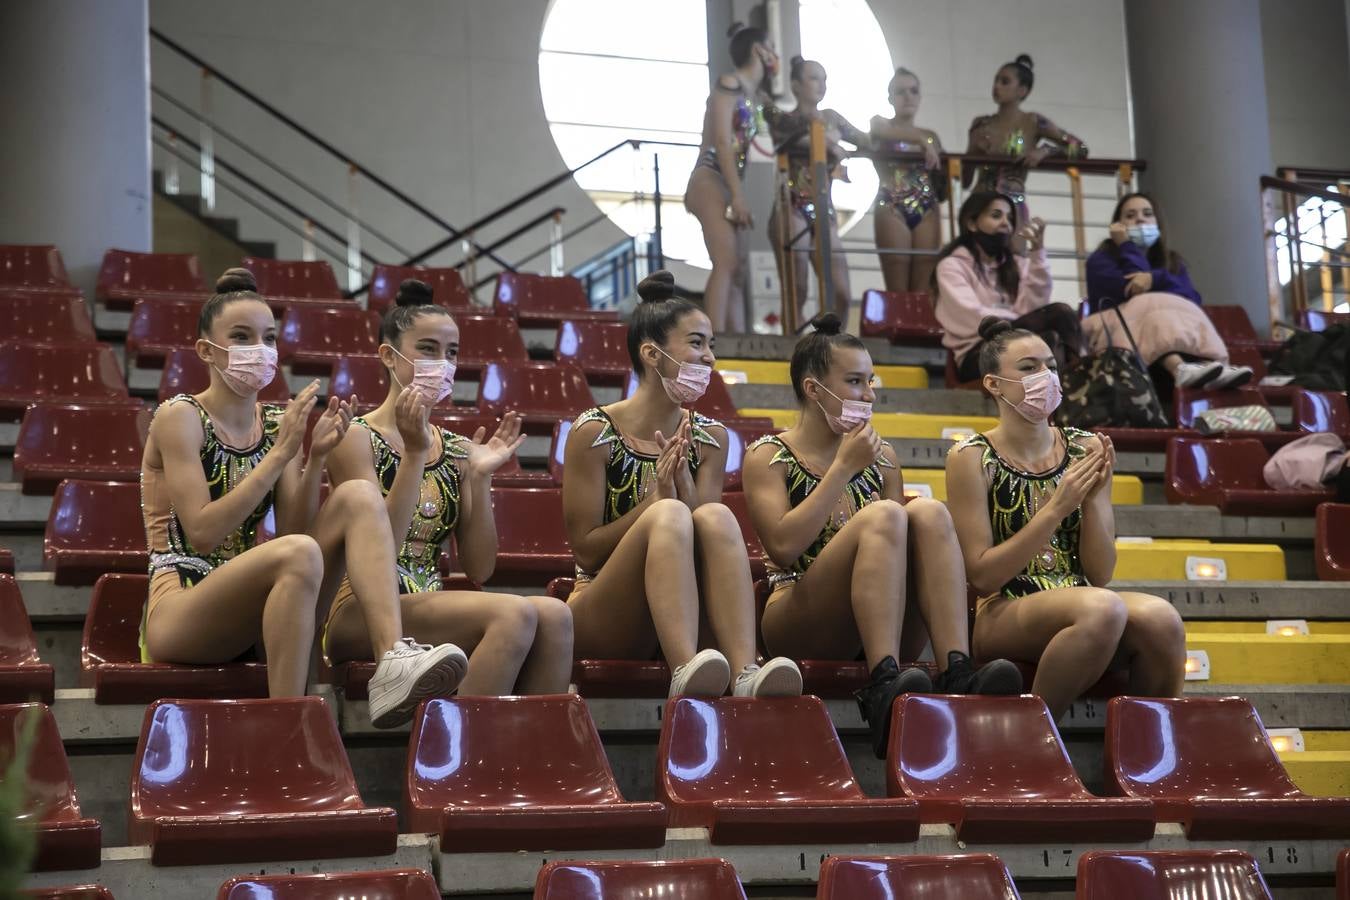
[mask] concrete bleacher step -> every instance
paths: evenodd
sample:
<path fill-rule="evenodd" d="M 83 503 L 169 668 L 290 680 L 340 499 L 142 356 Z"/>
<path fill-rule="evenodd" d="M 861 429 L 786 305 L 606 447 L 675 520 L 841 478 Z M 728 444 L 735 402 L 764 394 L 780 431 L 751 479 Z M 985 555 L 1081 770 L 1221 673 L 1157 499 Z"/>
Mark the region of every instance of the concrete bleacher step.
<path fill-rule="evenodd" d="M 733 359 L 718 357 L 715 367 L 727 385 L 770 386 L 784 388 L 791 394 L 790 363 L 786 360 L 767 360 Z M 874 369 L 878 389 L 927 389 L 930 384 L 927 370 L 919 366 L 876 365 Z"/>
<path fill-rule="evenodd" d="M 1301 731 L 1303 750 L 1276 748 L 1282 763 L 1300 789 L 1315 796 L 1350 796 L 1350 731 L 1318 731 Z"/>
<path fill-rule="evenodd" d="M 720 358 L 733 359 L 781 361 L 790 359 L 799 337 L 794 336 L 726 333 L 716 336 L 716 355 Z M 901 366 L 917 366 L 939 374 L 945 371 L 946 351 L 940 348 L 893 345 L 886 341 L 874 338 L 863 338 L 874 365 Z"/>
<path fill-rule="evenodd" d="M 1285 554 L 1281 546 L 1270 544 L 1232 544 L 1195 540 L 1149 539 L 1145 541 L 1118 540 L 1115 576 L 1121 580 L 1184 580 L 1187 576 L 1186 567 L 1189 558 L 1221 559 L 1226 565 L 1228 579 L 1235 581 L 1281 581 L 1287 578 Z"/>
<path fill-rule="evenodd" d="M 996 418 L 980 415 L 921 413 L 874 412 L 870 423 L 882 438 L 917 438 L 958 440 L 992 428 L 999 423 Z M 799 414 L 796 409 L 740 407 L 741 416 L 769 418 L 777 429 L 785 429 L 794 426 Z"/>
<path fill-rule="evenodd" d="M 1344 686 L 1350 667 L 1350 634 L 1319 634 L 1288 636 L 1259 633 L 1217 633 L 1209 631 L 1193 631 L 1187 627 L 1187 650 L 1204 650 L 1208 657 L 1211 670 L 1210 681 L 1216 683 L 1228 683 L 1239 679 L 1257 681 L 1264 684 L 1323 684 Z"/>

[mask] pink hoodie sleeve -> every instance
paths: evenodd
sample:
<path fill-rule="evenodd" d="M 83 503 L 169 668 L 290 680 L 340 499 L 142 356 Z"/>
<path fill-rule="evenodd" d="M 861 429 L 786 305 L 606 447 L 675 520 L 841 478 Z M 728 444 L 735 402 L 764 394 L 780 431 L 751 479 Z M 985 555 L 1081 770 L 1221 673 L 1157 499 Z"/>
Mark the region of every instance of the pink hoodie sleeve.
<path fill-rule="evenodd" d="M 1019 258 L 1019 292 L 1013 307 L 1019 317 L 1047 305 L 1051 299 L 1052 281 L 1046 251 L 1043 245 L 1032 253 L 1029 258 Z"/>
<path fill-rule="evenodd" d="M 988 296 L 991 290 L 981 283 L 974 269 L 974 264 L 964 252 L 959 251 L 943 259 L 937 266 L 936 275 L 939 299 L 934 313 L 944 329 L 943 343 L 959 360 L 979 342 L 978 327 L 984 317 L 991 315 L 1012 319 L 1021 314 L 1010 307 L 995 305 L 995 298 Z"/>

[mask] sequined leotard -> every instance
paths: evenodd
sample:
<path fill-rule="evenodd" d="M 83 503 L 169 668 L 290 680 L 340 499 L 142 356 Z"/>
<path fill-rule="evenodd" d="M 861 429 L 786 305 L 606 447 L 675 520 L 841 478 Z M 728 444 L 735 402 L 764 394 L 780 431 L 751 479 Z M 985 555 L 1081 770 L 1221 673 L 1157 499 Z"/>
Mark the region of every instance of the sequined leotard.
<path fill-rule="evenodd" d="M 878 456 L 874 462 L 854 475 L 849 481 L 817 538 L 789 568 L 783 569 L 769 561 L 767 567 L 771 588 L 775 589 L 799 580 L 833 537 L 854 514 L 872 502 L 873 494 L 879 494 L 884 488 L 882 468 L 896 468 L 883 456 Z M 778 435 L 767 435 L 753 442 L 746 450 L 747 455 L 764 444 L 776 448 L 769 465 L 784 465 L 790 509 L 795 508 L 819 485 L 821 478 L 808 470 L 783 440 Z"/>
<path fill-rule="evenodd" d="M 740 87 L 728 88 L 719 81 L 714 88 L 724 93 L 734 94 L 737 98 L 732 117 L 732 136 L 734 141 L 737 171 L 739 176 L 743 178 L 750 144 L 755 136 L 764 126 L 764 111 L 761 105 L 753 103 Z M 701 149 L 696 168 L 709 168 L 721 175 L 721 171 L 717 157 L 717 148 L 710 144 Z"/>
<path fill-rule="evenodd" d="M 189 588 L 205 579 L 217 568 L 254 546 L 258 526 L 273 506 L 275 491 L 269 490 L 247 517 L 210 552 L 200 552 L 192 546 L 170 499 L 163 469 L 144 465 L 141 474 L 141 501 L 148 548 L 150 552 L 149 573 L 152 579 L 161 572 L 176 572 L 181 588 Z M 253 445 L 245 448 L 230 447 L 219 439 L 209 414 L 195 397 L 182 393 L 165 402 L 161 410 L 180 402 L 190 403 L 198 414 L 204 438 L 199 454 L 210 501 L 216 501 L 231 491 L 250 474 L 275 443 L 284 409 L 273 406 L 260 406 L 262 434 Z M 153 591 L 142 619 L 141 642 L 143 661 L 150 661 L 145 649 L 144 628 L 157 593 Z"/>
<path fill-rule="evenodd" d="M 609 446 L 609 456 L 605 464 L 606 490 L 603 523 L 607 524 L 620 519 L 645 499 L 655 478 L 657 456 L 641 453 L 629 446 L 604 408 L 596 407 L 583 412 L 572 425 L 572 434 L 591 422 L 600 422 L 602 427 L 590 447 Z M 714 427 L 724 427 L 718 421 L 691 411 L 690 447 L 687 454 L 690 473 L 696 478 L 702 459 L 700 444 L 720 449 L 720 444 L 708 429 Z M 577 582 L 589 581 L 596 575 L 576 566 Z"/>
<path fill-rule="evenodd" d="M 1047 139 L 1060 146 L 1068 160 L 1086 159 L 1088 155 L 1088 147 L 1082 140 L 1056 126 L 1039 113 L 1029 113 L 1033 120 L 1030 138 L 1026 127 L 1016 128 L 1004 135 L 996 131 L 996 115 L 977 117 L 970 127 L 969 152 L 976 155 L 1007 156 L 1011 162 L 1001 165 L 982 165 L 976 168 L 974 189 L 1008 194 L 1016 203 L 1020 226 L 1028 220 L 1025 185 L 1028 169 L 1025 160 L 1026 153 L 1043 139 Z"/>
<path fill-rule="evenodd" d="M 1084 443 L 1092 434 L 1075 428 L 1061 428 L 1066 452 L 1057 466 L 1042 473 L 1024 472 L 1002 459 L 984 434 L 974 435 L 957 446 L 957 451 L 970 447 L 979 447 L 982 453 L 981 465 L 988 483 L 988 502 L 993 542 L 995 546 L 1009 539 L 1027 525 L 1040 508 L 1053 494 L 1070 463 L 1086 454 Z M 1039 551 L 1019 574 L 1002 587 L 999 595 L 1009 598 L 1017 598 L 1052 589 L 1087 585 L 1079 552 L 1082 517 L 1081 509 L 1076 509 L 1060 523 L 1046 546 Z"/>
<path fill-rule="evenodd" d="M 816 216 L 815 187 L 809 152 L 809 138 L 811 118 L 795 110 L 787 113 L 780 113 L 768 117 L 771 132 L 775 145 L 785 151 L 788 158 L 787 185 L 791 204 L 809 223 L 814 224 Z M 853 127 L 837 113 L 832 110 L 825 110 L 821 113 L 826 129 L 826 144 L 831 148 L 841 139 L 857 146 L 866 146 L 868 137 Z M 840 161 L 832 151 L 827 153 L 828 165 L 833 169 Z M 833 219 L 835 212 L 831 203 L 826 215 Z"/>
<path fill-rule="evenodd" d="M 910 230 L 918 226 L 928 211 L 938 206 L 940 198 L 932 173 L 922 160 L 916 161 L 908 159 L 878 157 L 876 163 L 879 180 L 878 194 L 875 201 L 878 209 L 888 210 L 903 219 Z M 898 154 L 923 154 L 925 145 L 917 142 L 897 141 L 887 143 L 875 149 Z"/>

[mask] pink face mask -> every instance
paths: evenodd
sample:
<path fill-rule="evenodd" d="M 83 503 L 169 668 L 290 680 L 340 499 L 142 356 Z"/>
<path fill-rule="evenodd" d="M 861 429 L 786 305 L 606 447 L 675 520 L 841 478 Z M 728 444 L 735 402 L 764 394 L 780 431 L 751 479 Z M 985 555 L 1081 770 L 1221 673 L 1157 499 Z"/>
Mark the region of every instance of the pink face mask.
<path fill-rule="evenodd" d="M 434 406 L 451 393 L 453 388 L 456 364 L 447 360 L 409 359 L 391 346 L 390 349 L 403 360 L 412 364 L 414 373 L 411 386 L 430 406 Z M 401 387 L 406 387 L 397 378 L 390 369 L 395 381 Z"/>
<path fill-rule="evenodd" d="M 817 400 L 817 403 L 826 419 L 828 425 L 836 434 L 843 435 L 852 431 L 859 425 L 870 420 L 872 416 L 873 406 L 870 402 L 851 400 L 844 400 L 817 381 L 816 383 L 819 388 L 841 402 L 841 413 L 837 416 L 830 414 Z"/>
<path fill-rule="evenodd" d="M 1011 379 L 994 376 L 997 380 L 1019 382 L 1023 385 L 1024 398 L 1016 404 L 1012 404 L 1000 395 L 1000 399 L 1011 406 L 1021 415 L 1031 423 L 1046 421 L 1059 406 L 1062 398 L 1062 389 L 1057 373 L 1049 368 L 1018 379 Z"/>
<path fill-rule="evenodd" d="M 206 340 L 210 346 L 226 351 L 229 357 L 225 370 L 212 366 L 222 377 L 228 387 L 241 397 L 255 394 L 273 381 L 277 370 L 277 352 L 275 348 L 262 343 L 251 345 L 234 345 L 226 348 Z"/>
<path fill-rule="evenodd" d="M 660 376 L 663 387 L 668 396 L 673 402 L 681 405 L 697 401 L 706 391 L 711 380 L 712 368 L 709 366 L 691 363 L 680 363 L 658 347 L 658 352 L 673 362 L 677 362 L 679 368 L 675 378 Z"/>

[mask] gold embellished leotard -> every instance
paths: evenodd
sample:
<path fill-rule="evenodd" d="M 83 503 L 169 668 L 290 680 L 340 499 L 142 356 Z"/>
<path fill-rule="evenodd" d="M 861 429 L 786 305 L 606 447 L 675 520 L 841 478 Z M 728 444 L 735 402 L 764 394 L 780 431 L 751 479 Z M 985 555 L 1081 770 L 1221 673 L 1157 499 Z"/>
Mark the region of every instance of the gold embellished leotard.
<path fill-rule="evenodd" d="M 1082 140 L 1058 127 L 1038 113 L 1029 113 L 1032 118 L 1030 136 L 1026 127 L 1018 127 L 1006 133 L 999 133 L 995 115 L 977 117 L 972 123 L 969 134 L 969 152 L 978 155 L 1009 157 L 1009 162 L 1001 165 L 986 164 L 978 166 L 975 171 L 975 190 L 994 191 L 1010 196 L 1016 205 L 1020 224 L 1026 223 L 1028 211 L 1026 204 L 1026 180 L 1028 169 L 1025 158 L 1028 151 L 1045 139 L 1059 146 L 1068 160 L 1086 159 L 1088 155 L 1088 147 Z"/>
<path fill-rule="evenodd" d="M 809 223 L 814 223 L 816 215 L 816 191 L 809 151 L 809 136 L 812 118 L 795 111 L 769 116 L 770 130 L 776 146 L 786 153 L 788 161 L 787 180 L 790 202 Z M 856 129 L 833 110 L 825 110 L 820 113 L 825 124 L 827 148 L 831 148 L 841 139 L 856 146 L 867 146 L 868 137 Z M 831 149 L 827 153 L 828 164 L 832 171 L 841 161 Z M 835 214 L 832 203 L 826 214 L 833 219 Z"/>

